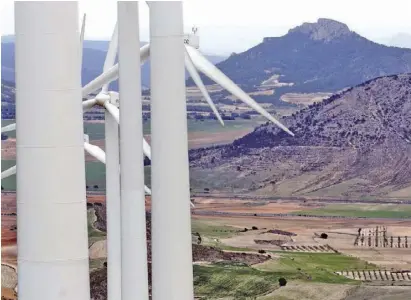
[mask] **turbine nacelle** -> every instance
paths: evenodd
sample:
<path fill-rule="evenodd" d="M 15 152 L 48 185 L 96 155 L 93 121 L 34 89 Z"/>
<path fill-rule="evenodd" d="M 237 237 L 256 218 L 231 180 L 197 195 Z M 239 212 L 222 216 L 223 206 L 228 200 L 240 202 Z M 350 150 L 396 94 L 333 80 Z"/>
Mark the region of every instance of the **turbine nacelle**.
<path fill-rule="evenodd" d="M 196 49 L 199 49 L 199 36 L 198 36 L 194 34 L 185 34 L 184 37 L 184 44 L 188 45 Z"/>

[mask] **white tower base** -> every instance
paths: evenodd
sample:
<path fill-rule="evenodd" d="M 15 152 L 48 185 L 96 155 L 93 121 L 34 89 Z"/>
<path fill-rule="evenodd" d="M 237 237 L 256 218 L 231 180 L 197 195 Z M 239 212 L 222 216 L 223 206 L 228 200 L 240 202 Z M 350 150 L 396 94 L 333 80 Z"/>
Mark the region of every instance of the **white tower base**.
<path fill-rule="evenodd" d="M 17 132 L 17 182 L 18 246 L 18 294 L 20 300 L 55 300 L 67 299 L 90 300 L 85 172 L 83 135 L 83 112 L 81 103 L 80 52 L 77 2 L 15 2 L 16 60 L 16 110 Z"/>
<path fill-rule="evenodd" d="M 152 294 L 154 300 L 193 300 L 193 289 L 190 198 L 186 108 L 184 52 L 182 2 L 171 2 L 155 1 L 150 3 L 150 45 L 151 67 L 151 86 L 152 182 Z"/>
<path fill-rule="evenodd" d="M 142 113 L 140 63 L 140 50 L 138 12 L 138 2 L 118 1 L 119 60 L 120 110 L 120 142 L 121 176 L 121 246 L 122 260 L 121 264 L 122 272 L 122 300 L 148 300 L 148 281 L 147 258 L 145 203 L 144 178 Z"/>
<path fill-rule="evenodd" d="M 105 139 L 106 161 L 106 211 L 107 251 L 107 300 L 114 300 L 121 299 L 121 221 L 120 198 L 120 194 L 119 141 L 119 127 L 117 122 L 111 114 L 105 111 Z"/>

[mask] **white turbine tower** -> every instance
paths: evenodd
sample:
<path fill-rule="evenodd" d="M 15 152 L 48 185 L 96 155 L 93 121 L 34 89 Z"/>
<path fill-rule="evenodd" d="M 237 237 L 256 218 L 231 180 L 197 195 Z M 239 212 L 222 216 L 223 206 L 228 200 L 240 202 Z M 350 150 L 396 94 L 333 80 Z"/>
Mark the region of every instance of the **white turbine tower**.
<path fill-rule="evenodd" d="M 190 198 L 188 163 L 187 125 L 184 68 L 185 53 L 183 41 L 182 2 L 162 2 L 149 2 L 150 17 L 151 69 L 151 117 L 152 173 L 152 224 L 151 228 L 152 244 L 152 295 L 155 300 L 190 300 L 194 298 L 193 287 L 192 253 L 191 244 L 191 217 L 189 204 Z"/>
<path fill-rule="evenodd" d="M 121 288 L 122 300 L 131 300 L 138 299 L 149 300 L 147 256 L 146 223 L 144 187 L 143 136 L 142 104 L 141 93 L 140 52 L 138 2 L 119 1 L 117 7 L 119 38 L 119 88 L 121 93 L 120 104 L 120 146 L 121 178 L 121 234 L 120 238 L 121 256 Z M 108 298 L 114 300 L 118 298 Z"/>
<path fill-rule="evenodd" d="M 18 284 L 19 299 L 23 300 L 90 299 L 85 177 L 82 108 L 80 103 L 81 89 L 79 66 L 80 60 L 78 32 L 78 3 L 73 2 L 15 2 L 16 60 L 16 88 L 17 152 L 17 190 Z"/>

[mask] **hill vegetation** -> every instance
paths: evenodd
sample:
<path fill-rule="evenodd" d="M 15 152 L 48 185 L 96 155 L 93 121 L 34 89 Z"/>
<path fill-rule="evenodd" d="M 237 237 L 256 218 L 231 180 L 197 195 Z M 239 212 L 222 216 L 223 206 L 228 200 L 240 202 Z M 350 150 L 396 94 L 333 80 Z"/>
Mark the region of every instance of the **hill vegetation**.
<path fill-rule="evenodd" d="M 194 184 L 206 186 L 212 190 L 227 190 L 228 185 L 237 191 L 282 195 L 306 195 L 347 197 L 354 196 L 358 197 L 379 196 L 406 197 L 411 189 L 411 107 L 411 74 L 381 77 L 364 83 L 332 96 L 320 103 L 316 103 L 282 120 L 295 134 L 295 137 L 288 136 L 274 125 L 267 123 L 229 145 L 191 151 L 192 179 Z M 211 174 L 220 180 L 210 180 Z"/>

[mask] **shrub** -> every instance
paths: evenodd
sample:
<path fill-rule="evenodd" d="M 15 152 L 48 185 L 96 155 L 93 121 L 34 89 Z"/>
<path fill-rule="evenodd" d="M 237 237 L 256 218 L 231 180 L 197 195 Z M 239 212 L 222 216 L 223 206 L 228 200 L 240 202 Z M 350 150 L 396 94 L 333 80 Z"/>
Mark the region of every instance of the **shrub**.
<path fill-rule="evenodd" d="M 252 226 L 252 230 L 257 230 L 259 229 L 255 226 Z"/>
<path fill-rule="evenodd" d="M 262 254 L 266 253 L 266 251 L 262 249 L 261 249 L 257 251 L 259 252 L 258 253 Z"/>
<path fill-rule="evenodd" d="M 279 285 L 282 286 L 286 286 L 287 282 L 285 278 L 279 278 Z"/>
<path fill-rule="evenodd" d="M 323 239 L 327 239 L 328 237 L 329 236 L 325 233 L 321 233 L 320 237 Z"/>

